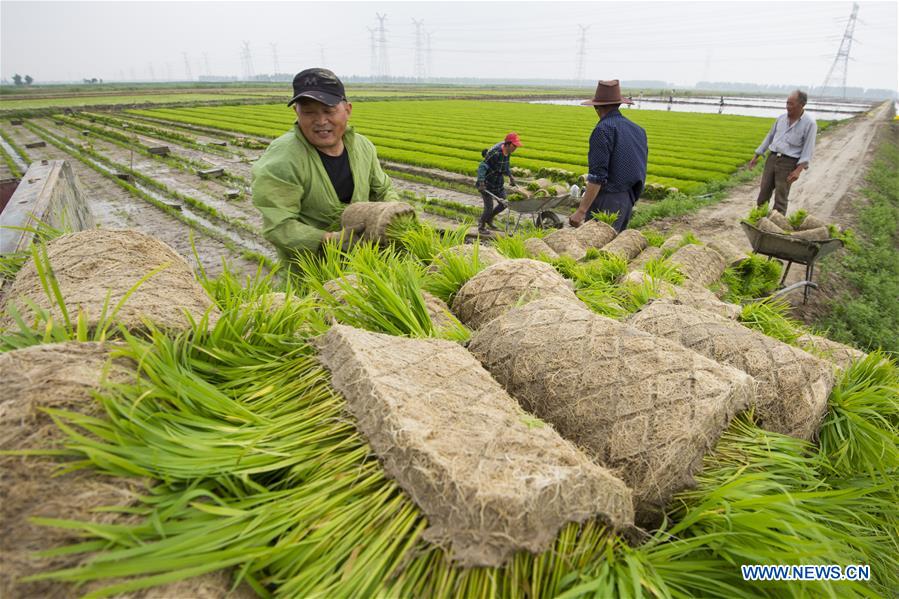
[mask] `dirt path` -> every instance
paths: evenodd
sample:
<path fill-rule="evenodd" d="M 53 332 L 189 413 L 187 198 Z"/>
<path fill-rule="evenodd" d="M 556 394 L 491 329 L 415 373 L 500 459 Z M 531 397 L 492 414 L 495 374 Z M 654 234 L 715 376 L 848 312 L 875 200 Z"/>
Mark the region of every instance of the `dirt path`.
<path fill-rule="evenodd" d="M 858 186 L 869 161 L 872 142 L 879 127 L 887 122 L 889 103 L 884 103 L 848 123 L 836 126 L 833 131 L 825 132 L 819 140 L 809 169 L 790 190 L 789 213 L 801 208 L 828 222 L 843 224 L 837 207 L 840 201 Z M 653 223 L 654 227 L 665 232 L 692 231 L 700 238 L 724 238 L 748 251 L 750 246 L 739 224 L 754 206 L 760 181 L 756 180 L 732 190 L 726 199 L 697 213 Z"/>

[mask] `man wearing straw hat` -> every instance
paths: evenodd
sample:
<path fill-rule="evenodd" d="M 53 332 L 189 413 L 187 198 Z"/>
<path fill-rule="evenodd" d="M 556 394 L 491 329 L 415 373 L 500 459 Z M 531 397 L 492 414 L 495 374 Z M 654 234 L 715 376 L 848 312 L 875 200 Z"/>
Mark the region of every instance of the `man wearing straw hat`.
<path fill-rule="evenodd" d="M 648 145 L 645 130 L 624 117 L 619 110 L 621 103 L 632 104 L 631 100 L 621 98 L 619 80 L 599 80 L 594 98 L 581 104 L 594 107 L 600 119 L 589 139 L 587 186 L 585 193 L 578 208 L 569 219 L 570 226 L 579 227 L 586 218 L 601 212 L 618 215 L 613 227 L 619 232 L 627 228 L 634 205 L 639 198 L 644 187 L 647 169 Z"/>

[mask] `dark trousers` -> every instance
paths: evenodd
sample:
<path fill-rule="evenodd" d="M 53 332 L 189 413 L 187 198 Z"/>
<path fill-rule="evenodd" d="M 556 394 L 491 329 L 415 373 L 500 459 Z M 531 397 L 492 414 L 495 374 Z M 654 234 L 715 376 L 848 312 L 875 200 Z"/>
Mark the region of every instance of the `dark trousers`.
<path fill-rule="evenodd" d="M 786 215 L 788 203 L 788 196 L 792 183 L 787 181 L 787 177 L 796 167 L 799 159 L 786 156 L 780 156 L 771 152 L 765 162 L 765 166 L 762 176 L 759 194 L 757 200 L 757 206 L 767 205 L 773 192 L 775 197 L 774 210 Z"/>
<path fill-rule="evenodd" d="M 478 225 L 482 228 L 488 224 L 492 224 L 494 217 L 506 209 L 506 204 L 498 200 L 496 201 L 496 205 L 494 208 L 494 197 L 482 190 L 481 195 L 483 200 L 484 208 Z M 505 190 L 500 190 L 497 192 L 491 192 L 496 196 L 505 200 Z"/>
<path fill-rule="evenodd" d="M 618 212 L 618 216 L 615 222 L 612 226 L 618 233 L 626 229 L 631 218 L 634 204 L 632 193 L 627 191 L 623 192 L 617 192 L 605 193 L 601 191 L 596 198 L 588 211 L 587 218 L 592 218 L 594 214 L 601 212 L 610 214 Z"/>

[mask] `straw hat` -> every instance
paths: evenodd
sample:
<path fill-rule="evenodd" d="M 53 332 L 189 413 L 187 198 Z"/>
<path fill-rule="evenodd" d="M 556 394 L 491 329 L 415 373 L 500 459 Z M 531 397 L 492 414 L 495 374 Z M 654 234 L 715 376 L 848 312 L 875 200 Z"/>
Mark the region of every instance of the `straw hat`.
<path fill-rule="evenodd" d="M 596 91 L 593 99 L 581 102 L 581 105 L 586 105 L 599 106 L 617 104 L 633 104 L 632 100 L 622 98 L 620 91 L 619 80 L 599 80 Z"/>

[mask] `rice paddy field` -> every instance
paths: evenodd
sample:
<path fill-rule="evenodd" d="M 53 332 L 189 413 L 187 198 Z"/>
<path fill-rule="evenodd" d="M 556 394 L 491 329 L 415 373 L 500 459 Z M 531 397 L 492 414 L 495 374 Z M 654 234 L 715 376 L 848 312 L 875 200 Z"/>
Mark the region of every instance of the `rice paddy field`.
<path fill-rule="evenodd" d="M 617 236 L 599 221 L 577 231 L 526 228 L 513 235 L 466 244 L 476 206 L 405 196 L 419 216 L 397 218 L 378 239 L 303 257 L 288 274 L 262 239 L 260 217 L 249 200 L 251 166 L 271 139 L 289 130 L 295 117 L 282 103 L 26 115 L 19 124 L 0 123 L 3 178 L 23 175 L 31 162 L 66 160 L 89 193 L 100 227 L 81 233 L 36 225 L 34 245 L 0 260 L 5 305 L 0 313 L 0 470 L 0 595 L 14 597 L 482 597 L 487 598 L 890 597 L 899 586 L 899 376 L 894 355 L 836 345 L 792 318 L 787 304 L 767 300 L 783 274 L 779 262 L 729 252 L 687 232 L 667 237 L 646 227 Z M 354 102 L 352 124 L 376 143 L 382 160 L 472 176 L 482 149 L 516 129 L 526 144 L 513 156 L 513 166 L 585 172 L 587 139 L 597 117 L 590 108 L 481 100 L 379 101 L 403 95 L 402 88 L 371 91 L 379 100 Z M 648 130 L 651 181 L 696 195 L 734 177 L 771 124 L 767 118 L 628 110 L 627 115 Z M 742 565 L 825 566 L 829 580 L 753 581 Z M 415 424 L 374 426 L 353 409 L 376 404 L 375 416 L 392 414 L 403 397 Z M 494 535 L 488 563 L 458 560 L 465 535 Z M 592 506 L 529 538 L 550 509 L 578 498 Z M 434 469 L 434 456 L 469 457 L 473 451 L 485 466 Z M 448 512 L 474 515 L 460 536 L 439 529 Z M 397 449 L 424 442 L 423 461 L 397 467 Z M 562 402 L 591 407 L 583 418 L 563 418 L 551 409 Z M 549 437 L 569 457 L 530 459 Z M 352 351 L 327 361 L 322 339 L 344 342 Z M 495 476 L 514 474 L 512 487 L 471 487 Z M 578 495 L 584 483 L 618 480 L 590 496 Z M 691 314 L 692 325 L 664 326 L 665 319 Z M 511 431 L 527 442 L 496 447 Z M 469 395 L 457 406 L 453 391 L 464 387 Z M 561 479 L 574 463 L 584 476 Z M 224 169 L 215 179 L 199 175 L 215 166 Z M 441 508 L 463 496 L 460 510 Z"/>
<path fill-rule="evenodd" d="M 515 154 L 512 164 L 535 172 L 542 168 L 558 168 L 579 175 L 587 171 L 587 143 L 597 115 L 588 107 L 538 105 L 515 102 L 492 102 L 457 100 L 424 101 L 359 102 L 354 105 L 352 124 L 376 144 L 380 158 L 384 160 L 474 175 L 481 150 L 495 143 L 511 130 L 519 132 L 524 144 Z M 648 182 L 676 188 L 685 193 L 698 193 L 711 183 L 726 180 L 747 161 L 770 126 L 770 119 L 751 117 L 627 110 L 626 115 L 647 130 L 650 148 Z M 288 130 L 296 118 L 291 110 L 281 105 L 249 105 L 236 107 L 197 107 L 130 111 L 135 115 L 222 129 L 273 139 Z"/>

